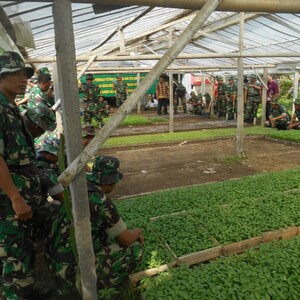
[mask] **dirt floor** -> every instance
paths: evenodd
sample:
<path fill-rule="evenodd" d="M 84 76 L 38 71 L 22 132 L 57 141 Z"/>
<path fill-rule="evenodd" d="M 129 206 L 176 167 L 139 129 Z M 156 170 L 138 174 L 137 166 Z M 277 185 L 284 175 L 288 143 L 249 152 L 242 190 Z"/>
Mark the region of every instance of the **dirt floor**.
<path fill-rule="evenodd" d="M 137 146 L 102 149 L 101 154 L 119 157 L 121 164 L 120 170 L 124 173 L 124 178 L 112 194 L 112 198 L 119 198 L 166 189 L 236 178 L 263 172 L 270 172 L 291 169 L 300 165 L 300 156 L 296 155 L 299 151 L 299 145 L 280 141 L 271 140 L 266 138 L 245 137 L 243 149 L 247 157 L 239 162 L 236 156 L 236 140 L 232 138 L 207 140 L 203 141 L 185 141 L 169 143 L 152 144 L 148 146 Z M 235 121 L 205 119 L 184 114 L 175 115 L 174 124 L 175 131 L 184 130 L 195 130 L 211 128 L 237 126 Z M 127 135 L 158 132 L 169 132 L 169 124 L 155 124 L 157 125 L 118 128 L 114 135 Z"/>

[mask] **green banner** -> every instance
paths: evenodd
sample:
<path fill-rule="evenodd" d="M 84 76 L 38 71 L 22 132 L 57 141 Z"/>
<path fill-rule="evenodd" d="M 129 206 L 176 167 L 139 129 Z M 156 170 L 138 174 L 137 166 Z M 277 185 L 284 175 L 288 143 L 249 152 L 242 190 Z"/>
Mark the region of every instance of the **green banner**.
<path fill-rule="evenodd" d="M 101 90 L 101 94 L 105 97 L 114 97 L 115 93 L 113 89 L 113 83 L 117 81 L 117 74 L 93 74 L 94 78 L 93 84 L 99 85 L 99 86 Z M 127 83 L 128 89 L 129 94 L 131 94 L 137 86 L 137 74 L 121 74 L 123 81 Z M 156 92 L 156 85 L 158 81 L 156 81 L 150 88 L 147 92 L 147 94 L 155 94 Z M 144 79 L 147 74 L 148 73 L 141 73 L 140 76 L 140 83 Z M 85 83 L 85 74 L 81 78 L 81 83 Z"/>

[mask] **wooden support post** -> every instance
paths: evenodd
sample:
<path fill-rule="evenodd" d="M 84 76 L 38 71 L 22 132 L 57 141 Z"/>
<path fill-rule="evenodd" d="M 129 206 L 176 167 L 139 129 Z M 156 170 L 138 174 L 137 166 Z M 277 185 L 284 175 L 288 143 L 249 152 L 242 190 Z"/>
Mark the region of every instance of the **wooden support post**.
<path fill-rule="evenodd" d="M 66 151 L 68 164 L 79 155 L 82 147 L 81 128 L 79 112 L 79 99 L 76 74 L 75 53 L 74 37 L 72 19 L 71 0 L 54 0 L 53 8 L 53 12 L 55 35 L 55 41 L 57 52 L 57 60 L 59 93 L 61 97 L 61 102 L 63 114 L 63 121 L 64 133 L 66 140 Z M 81 281 L 82 299 L 87 300 L 96 300 L 97 296 L 95 262 L 91 234 L 90 216 L 85 173 L 84 165 L 70 186 L 70 190 L 72 199 L 72 209 L 74 224 L 77 249 L 79 261 L 78 263 L 80 270 Z"/>

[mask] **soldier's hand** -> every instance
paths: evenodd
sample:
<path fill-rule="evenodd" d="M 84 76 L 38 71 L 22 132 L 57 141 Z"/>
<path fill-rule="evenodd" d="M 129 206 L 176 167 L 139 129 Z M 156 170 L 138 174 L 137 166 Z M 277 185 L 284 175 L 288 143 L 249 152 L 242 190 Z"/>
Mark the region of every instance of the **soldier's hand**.
<path fill-rule="evenodd" d="M 16 219 L 24 221 L 32 218 L 32 212 L 31 208 L 22 197 L 20 197 L 17 199 L 12 201 L 12 206 L 16 214 L 15 217 Z"/>

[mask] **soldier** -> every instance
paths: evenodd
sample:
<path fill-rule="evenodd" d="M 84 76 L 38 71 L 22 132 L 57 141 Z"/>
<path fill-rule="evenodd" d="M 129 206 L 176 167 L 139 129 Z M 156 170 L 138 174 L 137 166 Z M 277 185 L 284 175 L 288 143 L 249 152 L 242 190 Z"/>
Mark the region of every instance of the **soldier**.
<path fill-rule="evenodd" d="M 97 285 L 98 291 L 105 288 L 119 288 L 123 281 L 127 279 L 129 274 L 137 265 L 141 259 L 142 253 L 142 246 L 144 239 L 141 229 L 137 228 L 129 230 L 119 214 L 114 204 L 105 194 L 112 192 L 118 182 L 122 179 L 123 175 L 118 171 L 119 161 L 116 157 L 97 157 L 93 165 L 91 174 L 87 174 L 88 192 L 90 207 L 93 246 L 96 260 Z M 54 219 L 51 232 L 49 237 L 46 241 L 46 252 L 48 253 L 50 270 L 53 274 L 56 280 L 59 291 L 63 294 L 67 294 L 72 291 L 76 291 L 76 274 L 78 270 L 77 264 L 72 250 L 70 232 L 71 223 L 66 214 L 64 203 Z"/>
<path fill-rule="evenodd" d="M 86 83 L 79 86 L 79 91 L 84 94 L 83 95 L 83 120 L 85 125 L 89 125 L 92 124 L 92 118 L 96 116 L 97 110 L 97 100 L 99 96 L 100 92 L 100 90 L 99 86 L 93 83 L 94 77 L 92 74 L 87 74 L 85 78 L 86 79 Z"/>
<path fill-rule="evenodd" d="M 228 79 L 228 83 L 227 88 L 225 93 L 227 105 L 226 106 L 226 111 L 228 120 L 232 120 L 234 119 L 234 115 L 236 111 L 236 104 L 237 90 L 237 86 L 235 82 L 234 81 L 234 76 L 229 76 Z"/>
<path fill-rule="evenodd" d="M 201 115 L 202 114 L 202 110 L 206 107 L 205 106 L 202 101 L 202 94 L 197 97 L 194 91 L 193 90 L 190 94 L 191 98 L 189 99 L 187 103 L 191 105 L 189 109 L 190 112 L 197 115 Z"/>
<path fill-rule="evenodd" d="M 122 75 L 117 75 L 117 82 L 116 80 L 113 84 L 113 89 L 116 93 L 116 106 L 119 107 L 126 101 L 128 93 L 128 87 L 126 82 L 124 82 L 121 76 Z"/>
<path fill-rule="evenodd" d="M 29 107 L 33 107 L 40 103 L 42 103 L 46 105 L 50 108 L 55 104 L 54 99 L 53 97 L 49 97 L 48 92 L 52 84 L 52 80 L 50 75 L 48 74 L 39 74 L 38 77 L 37 81 L 37 85 L 32 88 L 29 94 L 27 106 Z"/>
<path fill-rule="evenodd" d="M 33 299 L 33 286 L 34 282 L 32 274 L 32 265 L 34 226 L 38 210 L 38 206 L 41 200 L 40 195 L 40 183 L 37 169 L 32 163 L 35 154 L 32 137 L 26 129 L 17 107 L 14 102 L 16 95 L 25 93 L 28 78 L 32 77 L 34 70 L 26 66 L 18 53 L 12 52 L 5 52 L 0 55 L 0 175 L 0 263 L 2 267 L 1 286 L 1 299 Z M 37 129 L 46 124 L 38 124 L 31 128 L 33 131 Z M 24 118 L 28 119 L 33 116 L 32 111 Z M 37 135 L 33 132 L 32 135 Z"/>
<path fill-rule="evenodd" d="M 40 170 L 42 197 L 43 199 L 47 200 L 48 196 L 51 196 L 54 200 L 63 201 L 63 194 L 64 188 L 61 183 L 58 182 L 59 170 L 57 165 L 60 140 L 56 138 L 46 138 L 43 142 L 41 147 L 38 151 L 36 157 L 34 161 L 35 166 Z"/>
<path fill-rule="evenodd" d="M 225 96 L 226 90 L 226 85 L 222 76 L 219 76 L 218 79 L 218 83 L 216 93 L 217 93 L 216 100 L 216 104 L 217 116 L 220 117 L 225 117 L 226 115 L 226 94 Z"/>
<path fill-rule="evenodd" d="M 244 98 L 245 96 L 244 102 L 246 106 L 245 107 L 245 112 L 244 121 L 247 123 L 253 123 L 255 119 L 256 121 L 258 108 L 259 106 L 260 101 L 261 103 L 262 86 L 257 80 L 257 76 L 253 73 L 250 77 L 250 81 L 245 87 L 245 93 Z"/>
<path fill-rule="evenodd" d="M 288 129 L 300 129 L 300 98 L 298 98 L 294 100 L 294 107 L 295 109 L 291 119 L 288 126 Z"/>
<path fill-rule="evenodd" d="M 109 106 L 108 102 L 104 99 L 104 96 L 100 95 L 98 99 L 98 106 L 97 110 L 96 119 L 99 125 L 99 129 L 100 128 L 104 126 L 103 118 L 105 117 L 108 117 L 110 112 L 109 110 Z"/>
<path fill-rule="evenodd" d="M 280 130 L 286 130 L 290 120 L 291 119 L 289 114 L 285 107 L 284 106 L 279 104 L 277 99 L 273 99 L 271 102 L 271 106 L 269 119 L 270 125 L 272 128 L 276 128 Z"/>
<path fill-rule="evenodd" d="M 183 109 L 184 114 L 185 113 L 187 113 L 186 98 L 186 90 L 185 86 L 181 83 L 179 83 L 177 87 L 175 89 L 175 93 L 174 110 L 175 114 L 177 114 L 177 108 L 180 100 L 181 100 Z"/>

